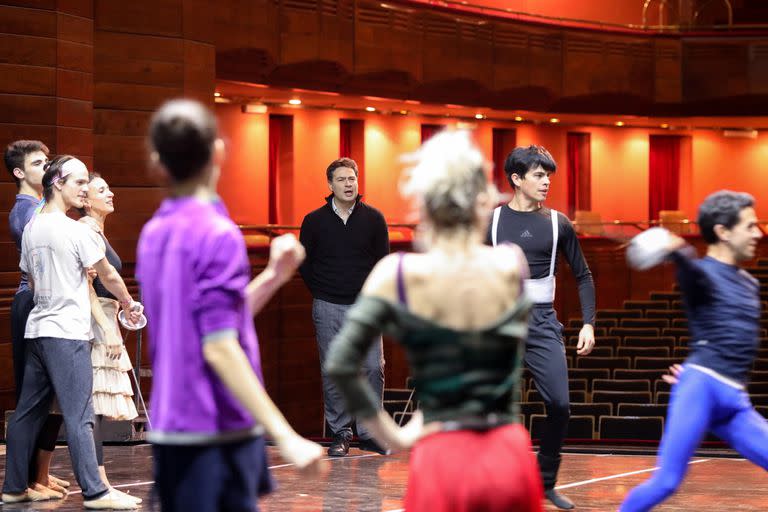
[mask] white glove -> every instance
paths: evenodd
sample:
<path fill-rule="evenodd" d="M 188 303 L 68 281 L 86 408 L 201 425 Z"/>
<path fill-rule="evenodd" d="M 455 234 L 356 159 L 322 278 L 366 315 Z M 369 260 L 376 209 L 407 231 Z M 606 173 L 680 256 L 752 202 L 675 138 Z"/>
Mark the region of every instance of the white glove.
<path fill-rule="evenodd" d="M 671 233 L 666 229 L 659 227 L 653 227 L 635 236 L 630 242 L 627 248 L 626 255 L 627 261 L 630 267 L 636 270 L 647 270 L 663 262 L 666 257 L 670 254 L 670 249 L 672 238 Z"/>

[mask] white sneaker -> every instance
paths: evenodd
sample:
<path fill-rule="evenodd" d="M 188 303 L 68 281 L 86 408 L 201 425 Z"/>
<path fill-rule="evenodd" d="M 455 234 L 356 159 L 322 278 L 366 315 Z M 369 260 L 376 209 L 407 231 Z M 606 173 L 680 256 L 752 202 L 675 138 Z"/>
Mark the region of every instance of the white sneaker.
<path fill-rule="evenodd" d="M 138 504 L 140 504 L 144 501 L 140 498 L 132 495 L 122 491 L 113 487 L 113 488 L 110 489 L 115 492 L 119 495 L 127 499 L 133 500 L 134 501 Z"/>
<path fill-rule="evenodd" d="M 112 489 L 99 498 L 84 501 L 84 507 L 87 509 L 104 509 L 127 510 L 139 508 L 135 500 L 123 497 L 120 493 L 117 493 Z"/>

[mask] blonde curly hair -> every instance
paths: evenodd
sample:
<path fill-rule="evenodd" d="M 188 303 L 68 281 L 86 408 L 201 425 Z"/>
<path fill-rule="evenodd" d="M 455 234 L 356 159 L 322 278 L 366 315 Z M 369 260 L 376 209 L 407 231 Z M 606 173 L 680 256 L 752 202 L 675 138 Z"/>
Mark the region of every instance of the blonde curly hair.
<path fill-rule="evenodd" d="M 451 229 L 472 226 L 477 220 L 478 215 L 476 208 L 478 196 L 483 192 L 492 195 L 491 202 L 495 203 L 498 193 L 495 186 L 489 182 L 486 172 L 490 165 L 474 143 L 468 131 L 447 129 L 440 132 L 428 140 L 415 152 L 404 156 L 403 161 L 411 165 L 405 171 L 401 184 L 401 193 L 405 196 L 415 199 L 432 225 L 439 229 Z"/>

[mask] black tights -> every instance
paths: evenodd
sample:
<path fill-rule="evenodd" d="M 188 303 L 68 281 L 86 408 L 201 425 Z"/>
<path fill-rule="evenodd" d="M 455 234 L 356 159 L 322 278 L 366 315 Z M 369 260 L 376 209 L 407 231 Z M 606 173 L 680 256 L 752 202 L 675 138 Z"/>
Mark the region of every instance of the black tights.
<path fill-rule="evenodd" d="M 102 424 L 104 416 L 102 415 L 96 415 L 95 417 L 93 433 L 96 455 L 98 466 L 104 466 L 103 441 L 103 437 Z"/>

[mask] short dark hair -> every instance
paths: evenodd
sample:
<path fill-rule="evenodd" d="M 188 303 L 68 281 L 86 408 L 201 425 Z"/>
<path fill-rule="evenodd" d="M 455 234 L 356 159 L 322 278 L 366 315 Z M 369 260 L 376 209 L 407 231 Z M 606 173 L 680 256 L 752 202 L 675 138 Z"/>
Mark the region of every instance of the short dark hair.
<path fill-rule="evenodd" d="M 517 174 L 520 179 L 524 179 L 525 175 L 531 170 L 541 166 L 546 172 L 556 172 L 557 166 L 552 156 L 543 146 L 535 145 L 530 145 L 526 147 L 516 147 L 507 157 L 504 164 L 504 170 L 510 186 L 516 188 L 512 180 L 512 174 Z"/>
<path fill-rule="evenodd" d="M 163 104 L 152 117 L 149 129 L 149 138 L 152 149 L 157 152 L 160 161 L 174 182 L 182 182 L 195 177 L 203 171 L 211 159 L 213 152 L 213 145 L 218 135 L 217 121 L 210 110 L 196 100 L 176 99 Z"/>
<path fill-rule="evenodd" d="M 75 158 L 70 155 L 59 155 L 45 165 L 45 173 L 42 179 L 43 193 L 43 197 L 46 202 L 50 201 L 53 195 L 53 182 L 62 175 L 62 167 L 66 162 Z M 62 183 L 66 183 L 69 176 L 68 175 L 63 178 Z"/>
<path fill-rule="evenodd" d="M 743 209 L 754 206 L 754 197 L 747 193 L 737 192 L 727 190 L 722 190 L 711 194 L 703 201 L 699 208 L 698 219 L 699 228 L 702 236 L 708 244 L 714 244 L 721 241 L 713 229 L 717 225 L 722 225 L 728 229 L 733 228 L 739 221 L 740 213 Z"/>
<path fill-rule="evenodd" d="M 37 151 L 42 151 L 47 157 L 49 154 L 49 149 L 45 144 L 37 140 L 17 140 L 7 145 L 4 155 L 4 160 L 7 170 L 16 183 L 17 187 L 20 187 L 20 179 L 16 177 L 13 171 L 17 168 L 24 170 L 24 161 L 27 155 Z"/>
<path fill-rule="evenodd" d="M 333 178 L 333 174 L 336 169 L 343 167 L 351 168 L 354 172 L 357 177 L 358 173 L 358 168 L 357 163 L 352 159 L 347 157 L 343 157 L 333 161 L 327 168 L 326 173 L 328 183 L 331 182 Z"/>

